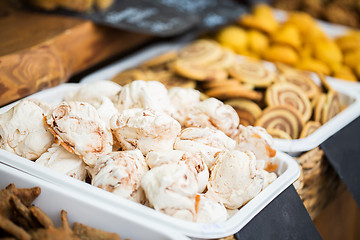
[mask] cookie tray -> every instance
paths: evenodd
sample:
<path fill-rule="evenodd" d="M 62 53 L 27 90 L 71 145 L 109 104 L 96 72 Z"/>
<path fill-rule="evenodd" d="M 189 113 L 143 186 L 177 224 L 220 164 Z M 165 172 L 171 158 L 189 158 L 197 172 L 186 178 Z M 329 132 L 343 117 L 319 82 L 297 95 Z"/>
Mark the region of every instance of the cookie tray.
<path fill-rule="evenodd" d="M 191 237 L 206 239 L 225 237 L 234 234 L 247 224 L 250 220 L 278 195 L 297 179 L 300 175 L 300 171 L 297 162 L 290 156 L 282 152 L 278 152 L 276 160 L 278 164 L 278 168 L 277 173 L 279 177 L 257 196 L 226 221 L 222 223 L 215 224 L 193 223 L 173 218 L 150 208 L 122 198 L 104 190 L 92 186 L 88 184 L 61 174 L 4 150 L 0 148 L 0 162 L 42 179 L 43 180 L 52 184 L 62 191 L 77 194 L 89 207 L 93 202 L 104 206 L 102 210 L 110 213 L 120 218 L 125 212 L 137 217 L 132 218 L 139 222 L 146 223 L 151 222 L 150 226 L 156 227 L 160 225 L 165 229 L 169 228 L 181 234 Z M 79 87 L 79 84 L 63 84 L 61 85 L 35 94 L 29 97 L 34 98 L 48 102 L 59 102 L 66 93 Z M 117 221 L 112 221 L 105 225 L 109 228 L 115 228 L 119 225 Z M 0 113 L 9 109 L 13 104 L 0 109 Z M 101 216 L 101 210 L 97 213 Z"/>
<path fill-rule="evenodd" d="M 61 227 L 60 217 L 60 213 L 63 209 L 67 211 L 70 224 L 72 226 L 73 222 L 79 222 L 105 231 L 118 233 L 122 239 L 129 238 L 134 239 L 176 239 L 181 240 L 190 239 L 172 230 L 158 224 L 154 223 L 147 219 L 144 219 L 118 208 L 115 212 L 105 204 L 99 200 L 94 198 L 90 201 L 88 197 L 70 188 L 65 188 L 33 176 L 29 174 L 4 164 L 0 163 L 0 188 L 3 189 L 10 183 L 14 183 L 17 188 L 29 188 L 37 186 L 41 187 L 41 193 L 36 199 L 33 204 L 41 208 L 53 221 L 56 227 Z"/>
<path fill-rule="evenodd" d="M 292 140 L 274 139 L 275 144 L 275 148 L 281 151 L 286 152 L 293 156 L 297 156 L 302 152 L 310 150 L 318 146 L 335 133 L 357 118 L 360 114 L 360 84 L 347 82 L 349 81 L 336 79 L 331 77 L 326 77 L 331 86 L 340 93 L 340 96 L 343 103 L 349 105 L 347 108 L 323 125 L 317 130 L 306 138 Z M 90 83 L 102 80 L 110 80 L 118 73 L 129 68 L 138 66 L 141 63 L 156 56 L 171 50 L 179 49 L 187 43 L 174 43 L 172 44 L 160 44 L 149 47 L 139 53 L 137 53 L 106 67 L 91 74 L 82 79 L 80 83 Z M 264 61 L 266 67 L 271 71 L 275 71 L 276 69 L 275 65 L 269 62 Z M 315 83 L 320 84 L 320 80 L 315 73 L 311 75 Z M 244 59 L 243 55 L 238 58 Z"/>

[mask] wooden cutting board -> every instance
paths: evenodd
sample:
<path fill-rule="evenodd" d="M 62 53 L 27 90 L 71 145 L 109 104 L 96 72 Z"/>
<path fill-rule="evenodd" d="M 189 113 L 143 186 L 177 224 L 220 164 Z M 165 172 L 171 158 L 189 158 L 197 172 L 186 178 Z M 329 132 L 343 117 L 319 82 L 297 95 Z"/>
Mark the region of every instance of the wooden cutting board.
<path fill-rule="evenodd" d="M 98 26 L 89 21 L 62 16 L 30 12 L 18 9 L 13 5 L 11 0 L 1 0 L 0 6 L 0 106 L 36 92 L 42 89 L 55 86 L 68 80 L 70 76 L 80 71 L 87 69 L 93 65 L 127 50 L 135 48 L 154 38 L 151 36 L 117 30 L 110 28 Z"/>

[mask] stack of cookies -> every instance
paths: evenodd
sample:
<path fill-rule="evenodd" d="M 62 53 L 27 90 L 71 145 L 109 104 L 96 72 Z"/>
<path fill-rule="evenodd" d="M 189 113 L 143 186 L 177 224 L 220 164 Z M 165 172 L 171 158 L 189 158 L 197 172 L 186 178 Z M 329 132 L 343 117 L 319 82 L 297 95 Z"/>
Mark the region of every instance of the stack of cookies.
<path fill-rule="evenodd" d="M 116 75 L 112 80 L 120 85 L 124 85 L 138 79 L 147 81 L 154 80 L 160 81 L 168 88 L 177 86 L 199 89 L 203 94 L 202 98 L 215 97 L 234 107 L 240 117 L 242 125 L 246 126 L 250 125 L 263 126 L 274 138 L 292 139 L 303 138 L 309 135 L 343 109 L 338 93 L 333 90 L 326 81 L 324 77 L 320 76 L 322 83 L 321 87 L 315 84 L 309 72 L 298 70 L 283 64 L 277 64 L 274 70 L 274 65 L 260 61 L 242 57 L 236 55 L 213 40 L 205 39 L 200 39 L 189 44 L 178 51 L 171 51 L 144 62 L 138 67 L 126 70 Z"/>

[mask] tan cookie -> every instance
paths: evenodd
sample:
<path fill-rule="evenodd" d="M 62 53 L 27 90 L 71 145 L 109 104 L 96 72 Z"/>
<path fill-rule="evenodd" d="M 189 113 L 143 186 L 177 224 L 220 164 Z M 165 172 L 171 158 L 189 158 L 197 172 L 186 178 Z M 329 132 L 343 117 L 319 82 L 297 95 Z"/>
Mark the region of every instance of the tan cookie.
<path fill-rule="evenodd" d="M 219 59 L 220 59 L 223 54 L 223 51 L 221 46 L 216 42 L 212 40 L 206 39 L 200 39 L 186 46 L 179 51 L 178 58 L 188 63 L 192 63 L 198 65 L 207 65 Z"/>
<path fill-rule="evenodd" d="M 300 138 L 304 138 L 308 136 L 318 129 L 320 126 L 321 128 L 321 124 L 320 122 L 312 121 L 308 121 L 305 125 L 302 131 L 301 132 L 299 139 Z"/>
<path fill-rule="evenodd" d="M 273 138 L 284 139 L 291 140 L 291 136 L 286 132 L 280 129 L 276 129 L 272 128 L 274 129 L 267 129 L 267 131 Z"/>
<path fill-rule="evenodd" d="M 229 68 L 229 72 L 231 76 L 237 79 L 242 82 L 251 84 L 257 87 L 266 87 L 268 86 L 274 81 L 275 77 L 275 73 L 267 69 L 261 62 L 249 61 L 243 61 L 239 62 L 236 62 L 233 66 Z"/>
<path fill-rule="evenodd" d="M 319 88 L 315 83 L 310 76 L 308 72 L 300 71 L 293 69 L 292 70 L 288 70 L 284 71 L 280 74 L 279 73 L 278 80 L 280 82 L 286 82 L 291 83 L 301 88 L 307 96 L 309 98 L 313 98 L 317 95 L 318 95 L 320 91 Z"/>
<path fill-rule="evenodd" d="M 261 115 L 262 111 L 260 107 L 255 103 L 252 101 L 244 99 L 234 99 L 232 100 L 226 101 L 225 104 L 227 104 L 233 107 L 236 111 L 239 116 L 240 120 L 240 123 L 245 126 L 252 125 L 254 125 L 257 118 Z"/>
<path fill-rule="evenodd" d="M 326 123 L 328 121 L 340 112 L 341 112 L 342 108 L 342 106 L 339 94 L 338 93 L 333 91 L 329 91 L 326 97 L 326 99 L 322 113 L 322 117 L 321 119 L 322 124 Z"/>
<path fill-rule="evenodd" d="M 327 95 L 323 93 L 323 94 L 320 95 L 317 101 L 316 105 L 314 109 L 314 120 L 317 122 L 322 122 L 322 120 L 323 112 L 327 97 Z"/>
<path fill-rule="evenodd" d="M 199 65 L 191 63 L 181 60 L 176 60 L 174 64 L 174 68 L 177 74 L 181 75 L 181 76 L 199 81 L 210 81 L 226 79 L 228 75 L 226 71 L 223 69 L 216 67 L 211 67 Z"/>
<path fill-rule="evenodd" d="M 300 113 L 302 117 L 304 122 L 310 119 L 312 112 L 311 104 L 305 93 L 297 86 L 290 83 L 284 82 L 279 82 L 269 87 L 266 91 L 266 95 L 265 99 L 267 104 L 270 106 L 286 105 L 290 105 Z"/>
<path fill-rule="evenodd" d="M 235 98 L 244 98 L 259 101 L 262 99 L 262 93 L 252 90 L 251 90 L 246 87 L 239 85 L 237 87 L 233 86 L 227 87 L 227 86 L 215 88 L 209 90 L 205 92 L 207 96 L 213 97 L 216 98 L 223 100 Z"/>
<path fill-rule="evenodd" d="M 302 117 L 298 111 L 292 107 L 288 105 L 284 105 L 280 106 L 275 106 L 269 107 L 265 109 L 260 117 L 255 124 L 256 126 L 260 126 L 268 130 L 273 129 L 280 129 L 285 132 L 293 139 L 297 139 L 304 125 L 304 122 Z"/>
<path fill-rule="evenodd" d="M 322 86 L 324 90 L 324 92 L 327 92 L 333 90 L 329 83 L 328 82 L 325 76 L 326 75 L 324 75 L 320 73 L 318 73 L 318 76 L 321 82 Z"/>
<path fill-rule="evenodd" d="M 139 80 L 147 80 L 147 75 L 146 70 L 139 68 L 135 68 L 127 70 L 126 70 L 119 73 L 112 78 L 111 81 L 115 82 L 120 85 L 122 85 L 122 86 L 132 82 L 132 81 Z"/>
<path fill-rule="evenodd" d="M 164 53 L 148 60 L 142 63 L 140 66 L 149 68 L 154 67 L 159 65 L 163 65 L 175 60 L 178 54 L 177 51 L 171 51 Z"/>
<path fill-rule="evenodd" d="M 237 56 L 231 51 L 227 49 L 223 48 L 223 52 L 219 59 L 216 60 L 212 63 L 207 66 L 223 68 L 228 68 L 232 66 L 235 63 L 236 59 Z"/>

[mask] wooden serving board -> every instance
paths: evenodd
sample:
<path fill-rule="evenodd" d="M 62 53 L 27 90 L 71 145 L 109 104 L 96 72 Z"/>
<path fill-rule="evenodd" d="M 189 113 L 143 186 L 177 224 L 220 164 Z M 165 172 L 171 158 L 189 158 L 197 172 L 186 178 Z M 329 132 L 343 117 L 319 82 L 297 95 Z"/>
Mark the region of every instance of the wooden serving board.
<path fill-rule="evenodd" d="M 89 21 L 67 17 L 47 14 L 36 13 L 20 10 L 14 6 L 10 0 L 2 0 L 0 6 L 0 106 L 36 92 L 42 89 L 55 86 L 68 80 L 70 76 L 78 72 L 86 69 L 98 63 L 144 43 L 154 38 L 152 36 L 128 32 L 105 27 L 98 26 Z"/>

